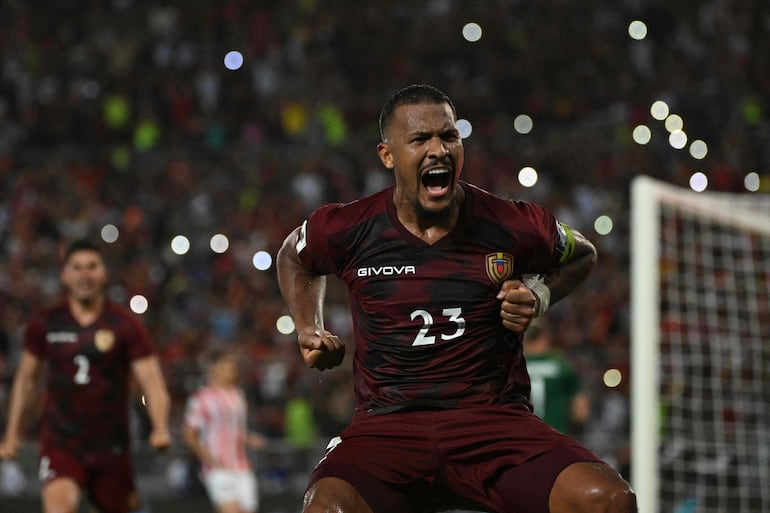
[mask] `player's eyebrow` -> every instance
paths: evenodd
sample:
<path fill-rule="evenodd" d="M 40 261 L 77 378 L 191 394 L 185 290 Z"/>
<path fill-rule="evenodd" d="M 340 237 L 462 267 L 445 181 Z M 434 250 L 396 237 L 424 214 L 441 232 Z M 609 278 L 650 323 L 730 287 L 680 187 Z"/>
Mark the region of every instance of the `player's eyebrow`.
<path fill-rule="evenodd" d="M 409 135 L 412 137 L 428 137 L 432 136 L 437 133 L 441 136 L 453 135 L 451 136 L 457 135 L 458 131 L 456 127 L 446 127 L 436 131 L 419 129 L 414 131 Z"/>

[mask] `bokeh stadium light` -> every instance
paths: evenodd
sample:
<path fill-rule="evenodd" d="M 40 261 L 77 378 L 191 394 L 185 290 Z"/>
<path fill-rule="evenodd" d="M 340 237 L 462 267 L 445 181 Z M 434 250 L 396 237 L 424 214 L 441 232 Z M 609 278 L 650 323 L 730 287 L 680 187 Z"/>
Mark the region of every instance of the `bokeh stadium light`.
<path fill-rule="evenodd" d="M 538 179 L 538 173 L 533 167 L 527 166 L 521 169 L 518 174 L 518 180 L 521 185 L 525 187 L 533 187 L 537 183 Z"/>
<path fill-rule="evenodd" d="M 271 267 L 272 263 L 272 256 L 268 252 L 264 251 L 259 251 L 254 254 L 252 259 L 252 263 L 255 268 L 262 271 L 267 270 Z"/>
<path fill-rule="evenodd" d="M 172 239 L 171 244 L 171 248 L 174 253 L 178 255 L 183 255 L 187 253 L 190 249 L 191 245 L 189 240 L 186 236 L 182 235 L 177 235 Z"/>
<path fill-rule="evenodd" d="M 632 134 L 632 138 L 636 143 L 641 145 L 645 145 L 650 142 L 652 134 L 650 128 L 645 125 L 639 125 L 634 128 Z"/>
<path fill-rule="evenodd" d="M 283 334 L 292 334 L 295 330 L 295 324 L 292 317 L 288 315 L 283 315 L 278 318 L 276 322 L 276 327 L 277 331 Z"/>
<path fill-rule="evenodd" d="M 755 192 L 759 190 L 761 185 L 761 181 L 758 173 L 754 172 L 749 172 L 744 178 L 744 186 L 748 191 Z"/>
<path fill-rule="evenodd" d="M 608 235 L 613 230 L 614 224 L 611 217 L 607 215 L 599 215 L 594 222 L 594 229 L 598 235 Z"/>
<path fill-rule="evenodd" d="M 693 141 L 690 146 L 690 154 L 693 158 L 701 160 L 701 159 L 705 158 L 708 152 L 708 148 L 707 144 L 703 141 L 698 139 Z"/>
<path fill-rule="evenodd" d="M 149 307 L 149 302 L 145 296 L 141 295 L 134 295 L 129 302 L 129 306 L 132 311 L 137 314 L 145 314 Z"/>
<path fill-rule="evenodd" d="M 465 24 L 462 30 L 463 37 L 469 42 L 476 42 L 480 40 L 483 32 L 481 26 L 474 22 L 470 22 Z"/>
<path fill-rule="evenodd" d="M 635 40 L 642 40 L 646 38 L 648 30 L 646 25 L 643 21 L 635 20 L 629 23 L 628 32 L 630 37 Z"/>
<path fill-rule="evenodd" d="M 620 370 L 615 368 L 611 368 L 606 371 L 603 376 L 603 382 L 606 387 L 610 388 L 614 388 L 620 385 L 622 381 L 623 376 Z"/>
<path fill-rule="evenodd" d="M 461 138 L 465 139 L 469 137 L 472 133 L 473 128 L 471 124 L 468 120 L 464 119 L 459 119 L 457 122 L 457 127 L 460 133 Z"/>
<path fill-rule="evenodd" d="M 236 51 L 230 51 L 225 55 L 224 60 L 224 64 L 227 69 L 232 70 L 236 70 L 240 69 L 243 64 L 244 60 L 243 56 L 240 52 Z"/>
<path fill-rule="evenodd" d="M 100 234 L 103 241 L 109 244 L 111 244 L 117 241 L 119 236 L 119 231 L 117 227 L 113 224 L 107 224 L 102 227 Z"/>
<path fill-rule="evenodd" d="M 520 134 L 527 134 L 531 132 L 534 126 L 533 119 L 529 115 L 525 114 L 519 114 L 514 120 L 514 129 Z"/>
<path fill-rule="evenodd" d="M 210 242 L 210 248 L 216 253 L 222 253 L 226 252 L 229 247 L 229 239 L 225 235 L 221 234 L 216 234 L 211 237 Z"/>
<path fill-rule="evenodd" d="M 689 181 L 689 185 L 692 190 L 697 192 L 701 192 L 705 190 L 708 186 L 708 178 L 704 173 L 700 172 L 696 172 L 691 175 Z"/>

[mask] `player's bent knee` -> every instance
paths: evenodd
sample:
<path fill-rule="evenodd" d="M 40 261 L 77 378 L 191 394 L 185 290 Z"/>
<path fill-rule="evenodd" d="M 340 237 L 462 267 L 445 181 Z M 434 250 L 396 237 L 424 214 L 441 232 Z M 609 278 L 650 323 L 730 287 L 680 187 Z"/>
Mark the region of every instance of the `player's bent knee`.
<path fill-rule="evenodd" d="M 609 465 L 593 463 L 578 463 L 570 466 L 559 475 L 552 491 L 549 503 L 551 513 L 638 513 L 635 494 L 627 482 L 615 471 Z"/>
<path fill-rule="evenodd" d="M 305 493 L 303 504 L 303 513 L 373 513 L 369 506 L 352 485 L 342 479 L 331 477 L 325 477 L 315 482 Z"/>
<path fill-rule="evenodd" d="M 567 505 L 560 507 L 555 507 L 551 509 L 551 513 L 638 513 L 636 502 L 636 497 L 633 491 L 627 486 L 619 486 L 610 488 L 600 487 L 586 489 L 580 497 L 574 499 Z"/>
<path fill-rule="evenodd" d="M 598 487 L 587 491 L 584 498 L 583 505 L 579 510 L 580 512 L 593 513 L 637 513 L 636 496 L 632 489 L 628 486 L 624 484 L 618 484 L 607 487 Z"/>
<path fill-rule="evenodd" d="M 612 499 L 615 505 L 613 511 L 628 513 L 638 513 L 637 501 L 635 492 L 629 487 L 627 486 L 616 493 Z"/>

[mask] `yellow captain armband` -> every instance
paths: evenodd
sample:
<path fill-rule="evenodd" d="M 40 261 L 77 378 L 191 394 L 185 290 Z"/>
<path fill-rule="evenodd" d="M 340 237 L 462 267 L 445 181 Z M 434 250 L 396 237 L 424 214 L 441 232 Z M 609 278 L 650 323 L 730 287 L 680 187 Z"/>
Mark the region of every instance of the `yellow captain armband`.
<path fill-rule="evenodd" d="M 557 221 L 557 227 L 558 237 L 555 250 L 560 254 L 559 263 L 561 264 L 570 260 L 574 253 L 576 245 L 576 240 L 572 229 L 567 225 Z"/>

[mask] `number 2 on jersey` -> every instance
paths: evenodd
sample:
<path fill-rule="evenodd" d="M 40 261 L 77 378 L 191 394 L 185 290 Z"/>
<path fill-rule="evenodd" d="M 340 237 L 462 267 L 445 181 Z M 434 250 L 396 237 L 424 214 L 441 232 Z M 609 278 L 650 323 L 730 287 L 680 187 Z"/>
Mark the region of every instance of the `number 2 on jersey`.
<path fill-rule="evenodd" d="M 90 363 L 87 357 L 82 355 L 77 355 L 72 359 L 77 367 L 77 370 L 74 377 L 74 383 L 84 385 L 90 383 L 90 377 L 89 373 L 90 367 Z"/>
<path fill-rule="evenodd" d="M 411 312 L 411 320 L 415 320 L 418 317 L 422 318 L 423 324 L 411 346 L 431 345 L 435 343 L 435 336 L 428 335 L 429 330 L 434 324 L 433 316 L 426 310 L 419 309 Z M 466 324 L 465 320 L 461 315 L 463 309 L 459 308 L 447 308 L 443 309 L 442 314 L 444 317 L 448 317 L 448 320 L 456 324 L 456 330 L 451 334 L 441 333 L 441 340 L 452 340 L 464 334 Z"/>

